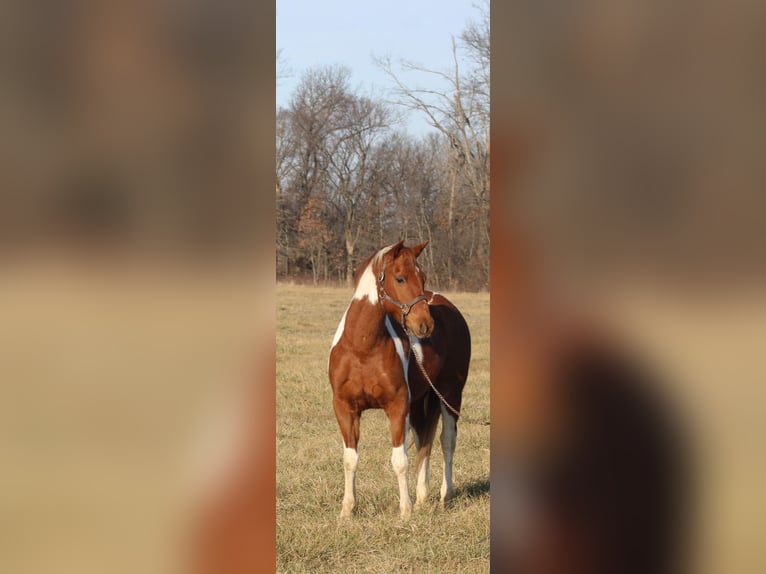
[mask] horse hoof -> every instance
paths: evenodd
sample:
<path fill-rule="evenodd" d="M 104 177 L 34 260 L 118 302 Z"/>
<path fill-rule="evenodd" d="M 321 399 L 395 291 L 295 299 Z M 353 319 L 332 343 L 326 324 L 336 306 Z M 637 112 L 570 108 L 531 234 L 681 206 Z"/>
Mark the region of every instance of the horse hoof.
<path fill-rule="evenodd" d="M 343 506 L 339 515 L 339 519 L 344 520 L 349 520 L 352 518 L 354 507 L 352 506 Z"/>
<path fill-rule="evenodd" d="M 412 511 L 412 507 L 408 507 L 404 508 L 400 508 L 400 519 L 405 521 L 410 519 Z"/>

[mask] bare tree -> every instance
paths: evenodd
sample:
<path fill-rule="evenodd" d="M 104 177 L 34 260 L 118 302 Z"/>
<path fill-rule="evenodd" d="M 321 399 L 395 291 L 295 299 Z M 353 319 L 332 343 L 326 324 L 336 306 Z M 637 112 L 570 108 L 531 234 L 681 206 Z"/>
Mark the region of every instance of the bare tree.
<path fill-rule="evenodd" d="M 385 166 L 380 184 L 382 200 L 378 210 L 380 233 L 410 242 L 426 240 L 433 242 L 438 235 L 436 214 L 439 210 L 443 168 L 442 147 L 437 136 L 431 135 L 419 140 L 400 130 L 389 135 L 379 148 L 379 162 Z M 431 248 L 422 254 L 430 272 L 430 282 L 437 286 L 441 275 L 440 254 Z"/>
<path fill-rule="evenodd" d="M 276 124 L 276 248 L 277 272 L 284 275 L 289 275 L 291 271 L 291 245 L 293 216 L 289 191 L 285 188 L 295 177 L 296 168 L 295 155 L 297 143 L 290 128 L 290 113 L 283 108 L 277 111 Z"/>
<path fill-rule="evenodd" d="M 322 67 L 306 71 L 288 107 L 278 114 L 277 166 L 278 226 L 278 249 L 282 251 L 280 269 L 290 274 L 290 261 L 300 269 L 311 268 L 315 280 L 321 275 L 327 276 L 331 262 L 337 262 L 340 247 L 342 263 L 339 276 L 351 282 L 356 263 L 355 255 L 357 243 L 367 235 L 376 210 L 381 166 L 374 161 L 377 143 L 390 124 L 390 112 L 383 103 L 354 93 L 348 85 L 349 70 L 341 67 Z M 316 241 L 306 241 L 308 231 Z M 319 217 L 324 219 L 320 234 Z"/>
<path fill-rule="evenodd" d="M 389 125 L 389 114 L 384 104 L 365 97 L 353 96 L 349 94 L 345 101 L 344 114 L 331 139 L 332 145 L 328 148 L 326 157 L 328 168 L 329 198 L 343 218 L 343 235 L 346 259 L 346 279 L 350 284 L 357 263 L 354 257 L 356 245 L 363 230 L 367 228 L 366 224 L 373 218 L 373 207 L 380 174 L 373 160 L 373 153 L 376 144 Z"/>
<path fill-rule="evenodd" d="M 299 246 L 299 221 L 311 196 L 327 201 L 329 172 L 328 159 L 332 154 L 331 149 L 334 145 L 333 133 L 344 125 L 350 90 L 348 86 L 349 70 L 341 67 L 321 67 L 305 72 L 287 108 L 278 112 L 277 133 L 277 176 L 278 228 L 278 262 L 285 273 L 290 274 L 292 266 L 301 267 L 300 260 L 306 257 Z"/>
<path fill-rule="evenodd" d="M 350 70 L 339 67 L 320 67 L 305 72 L 287 107 L 277 113 L 277 249 L 278 273 L 291 276 L 311 274 L 315 282 L 332 276 L 350 282 L 361 254 L 366 255 L 383 244 L 400 239 L 413 242 L 428 239 L 435 248 L 425 253 L 432 285 L 441 288 L 487 288 L 489 274 L 489 19 L 486 10 L 481 21 L 471 24 L 452 43 L 452 68 L 443 72 L 404 61 L 396 72 L 389 59 L 378 62 L 395 82 L 399 110 L 416 110 L 427 118 L 436 131 L 420 139 L 407 135 L 393 107 L 378 99 L 361 95 L 349 87 Z M 442 80 L 443 89 L 424 89 L 403 81 L 403 74 L 435 75 Z"/>
<path fill-rule="evenodd" d="M 292 72 L 283 53 L 283 48 L 278 48 L 276 55 L 276 78 L 277 84 L 283 79 L 291 76 Z"/>
<path fill-rule="evenodd" d="M 452 253 L 463 247 L 468 257 L 478 262 L 486 286 L 489 279 L 489 130 L 490 124 L 489 99 L 489 18 L 485 8 L 480 23 L 470 23 L 459 39 L 452 38 L 452 69 L 443 71 L 436 70 L 408 61 L 401 61 L 397 71 L 390 58 L 377 58 L 376 63 L 391 79 L 396 87 L 395 94 L 397 104 L 423 114 L 427 120 L 444 138 L 449 159 L 445 221 L 447 225 L 447 249 Z M 457 215 L 459 202 L 471 211 L 472 232 L 478 233 L 475 243 L 466 245 L 462 233 L 459 247 L 457 239 Z M 423 88 L 405 81 L 404 74 L 437 76 L 443 83 L 444 89 Z M 447 269 L 448 275 L 454 277 L 454 270 Z"/>

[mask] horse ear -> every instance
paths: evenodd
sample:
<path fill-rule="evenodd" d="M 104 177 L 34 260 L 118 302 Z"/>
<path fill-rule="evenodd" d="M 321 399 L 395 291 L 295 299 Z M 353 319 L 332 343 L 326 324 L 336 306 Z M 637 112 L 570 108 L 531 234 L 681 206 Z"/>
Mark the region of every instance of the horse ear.
<path fill-rule="evenodd" d="M 416 258 L 418 257 L 424 248 L 428 245 L 429 241 L 427 240 L 422 243 L 414 246 L 411 248 L 414 253 Z"/>
<path fill-rule="evenodd" d="M 397 257 L 403 246 L 404 242 L 405 241 L 401 240 L 400 241 L 393 245 L 390 251 L 391 254 L 394 259 Z"/>

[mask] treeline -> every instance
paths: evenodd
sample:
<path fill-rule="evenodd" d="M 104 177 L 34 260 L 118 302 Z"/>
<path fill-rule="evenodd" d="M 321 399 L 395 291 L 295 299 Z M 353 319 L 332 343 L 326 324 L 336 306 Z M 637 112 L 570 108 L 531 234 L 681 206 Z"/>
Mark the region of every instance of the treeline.
<path fill-rule="evenodd" d="M 432 288 L 483 290 L 489 285 L 489 22 L 487 13 L 480 23 L 470 24 L 453 43 L 454 68 L 448 72 L 430 70 L 404 61 L 395 69 L 390 60 L 377 61 L 396 87 L 393 101 L 365 95 L 351 88 L 351 70 L 339 67 L 321 67 L 305 71 L 287 106 L 277 111 L 276 189 L 277 215 L 276 261 L 278 277 L 323 282 L 350 282 L 357 265 L 380 247 L 402 239 L 409 244 L 429 239 L 431 245 L 422 255 Z M 413 137 L 403 128 L 402 111 L 421 113 L 435 130 L 423 137 Z M 441 93 L 415 88 L 401 78 L 438 73 L 446 87 Z"/>

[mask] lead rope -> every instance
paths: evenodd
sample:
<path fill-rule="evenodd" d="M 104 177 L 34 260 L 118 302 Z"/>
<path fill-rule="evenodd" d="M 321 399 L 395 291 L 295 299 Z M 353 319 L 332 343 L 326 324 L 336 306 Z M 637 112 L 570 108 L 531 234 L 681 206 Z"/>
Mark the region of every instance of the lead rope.
<path fill-rule="evenodd" d="M 416 364 L 420 372 L 443 404 L 458 417 L 460 417 L 460 412 L 451 405 L 438 390 L 433 383 L 427 373 L 417 353 L 414 349 L 413 345 L 410 345 L 410 353 L 414 356 Z"/>

